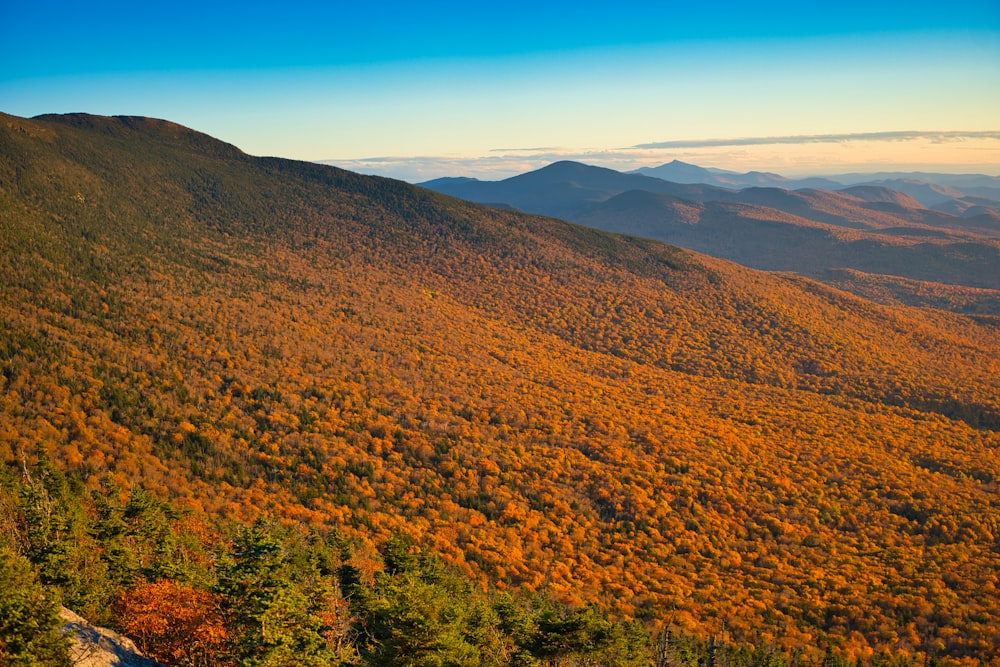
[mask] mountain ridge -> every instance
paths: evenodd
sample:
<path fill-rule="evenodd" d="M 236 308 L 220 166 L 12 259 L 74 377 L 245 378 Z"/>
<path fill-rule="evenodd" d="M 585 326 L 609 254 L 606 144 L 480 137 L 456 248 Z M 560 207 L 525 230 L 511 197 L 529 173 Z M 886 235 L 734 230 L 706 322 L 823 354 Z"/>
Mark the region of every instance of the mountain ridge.
<path fill-rule="evenodd" d="M 191 151 L 188 139 L 172 145 L 141 124 L 97 117 L 85 123 L 5 118 L 0 127 L 1 294 L 0 457 L 10 464 L 45 452 L 95 490 L 103 474 L 218 514 L 250 521 L 263 513 L 375 542 L 401 530 L 482 585 L 547 595 L 569 604 L 597 603 L 621 616 L 698 631 L 778 638 L 797 646 L 820 640 L 859 657 L 881 650 L 991 659 L 1000 610 L 993 592 L 998 436 L 1000 432 L 1000 329 L 995 318 L 881 305 L 800 276 L 764 273 L 643 238 L 625 237 L 553 219 L 479 206 L 404 183 L 291 160 Z M 679 207 L 748 206 L 649 193 Z"/>
<path fill-rule="evenodd" d="M 677 160 L 675 160 L 657 167 L 643 167 L 629 173 L 637 173 L 679 183 L 704 184 L 737 189 L 748 187 L 781 187 L 787 189 L 811 188 L 824 189 L 837 189 L 844 185 L 836 180 L 819 177 L 810 177 L 791 179 L 774 173 L 755 171 L 740 173 L 732 171 L 708 169 Z"/>
<path fill-rule="evenodd" d="M 643 167 L 629 173 L 640 173 L 682 183 L 703 183 L 738 188 L 757 186 L 782 187 L 786 189 L 797 189 L 806 188 L 838 190 L 855 185 L 872 185 L 929 186 L 928 193 L 949 191 L 960 196 L 965 194 L 996 195 L 1000 190 L 1000 176 L 970 173 L 963 174 L 922 172 L 858 172 L 820 176 L 787 177 L 776 173 L 753 171 L 742 173 L 729 170 L 706 168 L 676 160 L 656 167 Z"/>
<path fill-rule="evenodd" d="M 957 291 L 963 287 L 1000 289 L 1000 277 L 994 269 L 1000 259 L 999 207 L 995 212 L 981 201 L 951 199 L 956 215 L 927 207 L 915 198 L 882 185 L 854 185 L 837 191 L 754 186 L 736 190 L 696 185 L 672 184 L 636 174 L 623 175 L 612 170 L 567 163 L 500 181 L 442 182 L 428 184 L 440 191 L 474 201 L 505 204 L 530 212 L 554 216 L 610 231 L 640 234 L 761 269 L 797 271 L 821 279 L 835 269 L 853 269 L 867 275 L 884 273 L 913 281 L 942 283 Z M 651 198 L 645 210 L 637 210 L 635 197 L 629 210 L 630 223 L 613 219 L 621 204 L 612 200 L 636 189 L 687 200 L 686 214 L 675 220 L 676 205 L 663 209 Z M 861 293 L 918 305 L 920 292 L 908 295 L 897 292 L 873 292 L 851 280 Z M 995 301 L 990 295 L 976 305 L 956 296 L 956 308 L 989 311 Z M 804 229 L 814 227 L 813 222 L 829 226 L 825 241 Z M 696 210 L 708 225 L 691 227 L 691 211 Z M 730 230 L 744 246 L 725 238 L 727 225 L 735 225 Z M 802 253 L 796 243 L 805 243 L 809 251 Z M 933 298 L 936 308 L 946 302 Z"/>

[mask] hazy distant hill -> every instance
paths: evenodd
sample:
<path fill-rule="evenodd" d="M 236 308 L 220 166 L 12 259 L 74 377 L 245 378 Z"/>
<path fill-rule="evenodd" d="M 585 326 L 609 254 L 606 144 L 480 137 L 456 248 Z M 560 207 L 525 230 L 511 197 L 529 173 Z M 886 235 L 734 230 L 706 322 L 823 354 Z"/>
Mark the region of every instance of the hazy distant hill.
<path fill-rule="evenodd" d="M 918 210 L 926 207 L 921 202 L 909 195 L 885 186 L 865 185 L 858 185 L 840 189 L 840 193 L 850 195 L 871 203 L 885 203 L 892 204 L 903 209 Z"/>
<path fill-rule="evenodd" d="M 657 167 L 644 167 L 632 172 L 679 183 L 698 183 L 736 189 L 751 187 L 777 187 L 790 190 L 807 188 L 833 190 L 842 190 L 845 186 L 864 185 L 884 186 L 913 196 L 926 206 L 930 207 L 951 199 L 973 196 L 989 198 L 1000 206 L 1000 177 L 977 174 L 950 174 L 915 172 L 894 172 L 852 173 L 822 177 L 788 178 L 777 174 L 755 171 L 744 173 L 715 169 L 709 169 L 675 160 Z"/>
<path fill-rule="evenodd" d="M 698 166 L 675 160 L 658 167 L 644 167 L 632 172 L 673 182 L 691 184 L 704 184 L 728 188 L 741 189 L 747 187 L 778 187 L 788 189 L 808 188 L 837 189 L 844 186 L 840 182 L 825 178 L 812 177 L 800 179 L 791 179 L 772 173 L 754 171 L 740 174 L 736 172 L 706 169 Z"/>
<path fill-rule="evenodd" d="M 910 195 L 924 205 L 930 207 L 941 205 L 953 200 L 962 198 L 965 194 L 961 191 L 951 187 L 907 179 L 893 179 L 891 180 L 880 180 L 868 182 L 867 185 L 872 185 L 894 189 L 899 192 Z"/>
<path fill-rule="evenodd" d="M 799 207 L 789 205 L 785 197 L 750 196 L 745 197 L 761 203 L 750 205 L 739 202 L 694 202 L 643 191 L 632 191 L 612 198 L 577 219 L 583 224 L 610 231 L 653 238 L 735 261 L 755 268 L 795 272 L 821 279 L 833 268 L 851 268 L 861 272 L 906 277 L 916 280 L 992 290 L 991 301 L 1000 294 L 1000 242 L 970 239 L 924 228 L 899 228 L 851 229 L 832 214 L 816 215 L 817 207 L 808 207 L 803 213 L 812 213 L 813 220 L 784 212 Z M 830 222 L 818 223 L 814 218 L 828 218 Z M 963 300 L 957 307 L 968 307 Z"/>
<path fill-rule="evenodd" d="M 465 178 L 444 178 L 419 184 L 431 189 L 479 203 L 504 203 L 524 211 L 574 220 L 594 206 L 624 192 L 638 190 L 670 195 L 697 201 L 730 201 L 764 205 L 816 221 L 861 228 L 876 228 L 907 225 L 913 223 L 957 230 L 971 226 L 977 234 L 984 230 L 960 219 L 948 210 L 929 210 L 931 205 L 940 206 L 944 202 L 953 202 L 952 209 L 964 212 L 974 206 L 978 206 L 973 215 L 988 213 L 992 200 L 985 198 L 953 200 L 965 194 L 939 185 L 914 184 L 914 188 L 895 189 L 888 183 L 864 183 L 848 187 L 838 186 L 837 190 L 751 185 L 737 190 L 710 185 L 677 183 L 638 174 L 628 174 L 574 162 L 558 162 L 541 169 L 499 181 L 483 181 Z M 928 204 L 922 201 L 928 192 L 937 193 Z M 692 165 L 684 165 L 692 169 L 710 173 Z"/>
<path fill-rule="evenodd" d="M 439 179 L 419 185 L 453 196 L 479 203 L 505 203 L 523 211 L 572 220 L 592 206 L 628 190 L 642 190 L 696 199 L 715 198 L 728 195 L 725 189 L 709 186 L 672 183 L 655 178 L 634 174 L 626 174 L 609 169 L 563 160 L 538 170 L 499 181 L 488 181 L 457 179 Z"/>
<path fill-rule="evenodd" d="M 882 185 L 857 185 L 837 190 L 751 187 L 735 190 L 703 185 L 681 184 L 574 163 L 564 162 L 498 182 L 440 180 L 423 185 L 457 196 L 480 202 L 504 203 L 524 211 L 560 217 L 601 229 L 650 237 L 761 269 L 794 271 L 821 279 L 832 269 L 851 269 L 866 274 L 882 274 L 961 287 L 1000 289 L 1000 227 L 997 223 L 1000 213 L 977 201 L 950 199 L 952 211 L 930 209 L 914 197 Z M 715 174 L 709 170 L 674 162 L 658 173 L 676 172 L 690 179 Z M 955 308 L 989 312 L 994 296 L 987 294 L 984 302 L 971 306 L 966 298 L 955 299 Z M 920 304 L 917 293 L 906 298 L 905 303 Z M 947 302 L 935 297 L 936 308 Z M 858 285 L 856 280 L 840 286 Z"/>
<path fill-rule="evenodd" d="M 835 175 L 829 178 L 848 185 L 900 180 L 933 184 L 945 187 L 952 187 L 959 190 L 971 190 L 977 188 L 1000 188 L 1000 176 L 993 176 L 981 174 L 960 174 L 917 172 L 876 172 L 872 173 L 851 173 Z"/>
<path fill-rule="evenodd" d="M 996 318 L 880 305 L 803 277 L 761 272 L 650 240 L 619 236 L 562 221 L 479 206 L 403 183 L 302 162 L 248 156 L 233 147 L 164 121 L 72 115 L 34 119 L 0 116 L 0 453 L 10 471 L 44 451 L 100 499 L 103 479 L 182 499 L 194 517 L 205 511 L 244 520 L 268 514 L 358 543 L 352 573 L 374 579 L 382 571 L 369 544 L 401 531 L 466 575 L 470 590 L 532 592 L 567 604 L 592 603 L 643 623 L 794 647 L 828 646 L 859 659 L 887 650 L 903 656 L 1000 660 L 1000 598 L 996 594 L 1000 436 L 1000 328 Z M 666 184 L 674 192 L 629 191 L 599 205 L 662 209 L 695 228 L 713 228 L 708 211 L 745 226 L 765 209 L 736 201 L 694 201 L 718 190 Z M 560 165 L 546 173 L 554 184 L 592 196 L 626 183 L 660 181 Z M 785 233 L 847 238 L 869 232 L 777 214 L 763 222 Z M 527 177 L 513 184 L 541 198 Z"/>

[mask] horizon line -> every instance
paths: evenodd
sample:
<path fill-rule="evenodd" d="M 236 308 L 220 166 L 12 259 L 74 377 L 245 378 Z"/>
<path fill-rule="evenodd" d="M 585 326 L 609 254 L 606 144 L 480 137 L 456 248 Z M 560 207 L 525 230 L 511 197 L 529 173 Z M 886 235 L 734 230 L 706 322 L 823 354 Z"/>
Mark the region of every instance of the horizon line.
<path fill-rule="evenodd" d="M 853 141 L 909 141 L 917 139 L 925 139 L 933 141 L 955 141 L 965 139 L 1000 139 L 1000 130 L 958 131 L 923 131 L 910 130 L 875 132 L 803 135 L 795 135 L 704 139 L 698 140 L 676 140 L 636 144 L 627 148 L 634 149 L 657 149 L 718 147 L 787 144 L 838 143 Z"/>

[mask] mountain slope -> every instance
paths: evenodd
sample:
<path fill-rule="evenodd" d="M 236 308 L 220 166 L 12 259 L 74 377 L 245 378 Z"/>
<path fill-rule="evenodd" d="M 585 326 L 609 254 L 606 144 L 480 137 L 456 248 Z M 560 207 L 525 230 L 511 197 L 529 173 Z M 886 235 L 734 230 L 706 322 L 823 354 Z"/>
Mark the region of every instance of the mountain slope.
<path fill-rule="evenodd" d="M 822 639 L 859 656 L 881 648 L 995 659 L 1000 610 L 995 593 L 1000 409 L 1000 330 L 995 319 L 877 305 L 803 278 L 765 274 L 651 241 L 621 237 L 553 220 L 477 206 L 402 183 L 306 163 L 260 158 L 169 123 L 127 118 L 1 116 L 0 121 L 0 295 L 0 456 L 11 461 L 43 449 L 92 486 L 106 473 L 216 513 L 248 518 L 263 512 L 372 539 L 403 530 L 484 582 L 600 605 L 646 621 L 798 644 Z"/>
<path fill-rule="evenodd" d="M 560 217 L 600 229 L 646 236 L 761 269 L 795 271 L 820 279 L 841 268 L 865 274 L 942 284 L 939 293 L 967 288 L 1000 290 L 1000 274 L 995 270 L 1000 258 L 1000 242 L 995 211 L 964 200 L 950 200 L 955 211 L 931 210 L 910 196 L 879 185 L 859 185 L 837 191 L 809 189 L 791 190 L 775 187 L 748 187 L 737 191 L 702 185 L 685 185 L 573 163 L 559 163 L 500 182 L 458 182 L 447 179 L 424 184 L 433 189 L 474 201 L 512 206 L 530 212 Z M 868 290 L 854 280 L 836 283 L 868 296 L 877 294 L 893 303 L 948 305 L 957 310 L 990 312 L 995 299 L 989 296 L 971 305 L 966 299 L 921 301 L 922 290 L 906 294 L 899 290 L 913 282 L 895 281 L 895 291 Z M 671 169 L 689 177 L 697 176 L 697 166 L 671 163 Z M 687 201 L 683 214 L 678 212 L 677 198 Z M 700 224 L 691 225 L 695 210 Z"/>
<path fill-rule="evenodd" d="M 875 173 L 850 173 L 831 176 L 833 180 L 848 185 L 869 184 L 874 185 L 904 183 L 929 185 L 955 191 L 963 194 L 990 197 L 997 200 L 1000 193 L 1000 176 L 993 176 L 982 174 L 957 174 L 914 172 L 877 172 Z"/>
<path fill-rule="evenodd" d="M 871 203 L 888 203 L 904 209 L 920 209 L 925 207 L 913 197 L 886 187 L 869 185 L 858 185 L 838 190 L 840 193 L 847 194 Z"/>
<path fill-rule="evenodd" d="M 829 270 L 845 268 L 865 272 L 995 291 L 1000 290 L 1000 243 L 949 234 L 925 227 L 851 229 L 845 225 L 822 223 L 786 212 L 790 209 L 826 210 L 827 219 L 844 220 L 834 214 L 834 206 L 807 205 L 808 199 L 819 199 L 812 193 L 777 191 L 740 192 L 741 199 L 755 203 L 729 202 L 697 202 L 637 190 L 613 197 L 577 219 L 579 223 L 600 229 L 661 240 L 765 270 L 791 271 L 822 279 Z M 872 228 L 877 221 L 856 213 L 858 219 L 867 221 Z"/>

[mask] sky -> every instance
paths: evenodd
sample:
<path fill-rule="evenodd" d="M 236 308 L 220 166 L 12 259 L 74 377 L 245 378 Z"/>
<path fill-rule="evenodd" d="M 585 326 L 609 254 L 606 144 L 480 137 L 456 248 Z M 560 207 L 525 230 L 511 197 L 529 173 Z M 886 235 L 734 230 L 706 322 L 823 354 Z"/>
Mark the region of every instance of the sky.
<path fill-rule="evenodd" d="M 329 162 L 354 170 L 417 181 L 443 176 L 502 178 L 566 158 L 627 171 L 675 160 L 737 171 L 762 170 L 793 176 L 861 171 L 931 171 L 1000 174 L 1000 0 L 789 2 L 525 2 L 236 2 L 31 2 L 0 0 L 0 111 L 19 116 L 70 112 L 149 116 L 171 120 L 234 144 L 249 154 Z"/>

